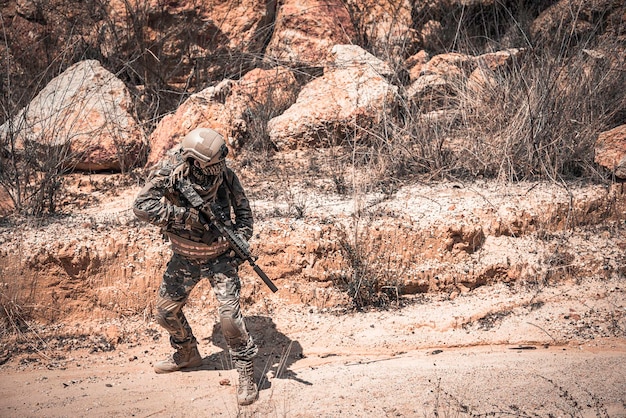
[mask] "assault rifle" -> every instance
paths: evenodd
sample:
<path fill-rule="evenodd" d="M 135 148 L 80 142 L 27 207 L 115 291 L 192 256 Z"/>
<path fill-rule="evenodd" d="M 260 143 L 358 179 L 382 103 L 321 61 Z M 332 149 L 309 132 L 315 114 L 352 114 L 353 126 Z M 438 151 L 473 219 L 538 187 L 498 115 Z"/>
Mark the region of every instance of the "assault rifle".
<path fill-rule="evenodd" d="M 209 230 L 212 224 L 228 242 L 231 248 L 240 259 L 250 262 L 249 263 L 257 274 L 272 291 L 276 292 L 278 289 L 272 281 L 256 263 L 257 257 L 252 255 L 247 244 L 225 224 L 228 220 L 223 211 L 212 208 L 210 203 L 204 201 L 188 180 L 180 180 L 176 183 L 178 189 L 192 206 L 199 211 L 204 228 Z"/>

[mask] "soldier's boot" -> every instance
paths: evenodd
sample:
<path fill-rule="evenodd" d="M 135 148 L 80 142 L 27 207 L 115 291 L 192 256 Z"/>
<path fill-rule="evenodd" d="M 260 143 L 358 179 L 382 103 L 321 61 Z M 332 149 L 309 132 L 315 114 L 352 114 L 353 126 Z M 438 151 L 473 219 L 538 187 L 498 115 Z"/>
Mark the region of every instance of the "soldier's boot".
<path fill-rule="evenodd" d="M 202 357 L 198 351 L 196 343 L 188 343 L 178 347 L 176 352 L 170 355 L 167 359 L 158 362 L 154 364 L 154 369 L 157 374 L 168 373 L 178 371 L 182 369 L 199 367 L 202 363 Z"/>
<path fill-rule="evenodd" d="M 254 375 L 253 360 L 235 360 L 235 366 L 239 376 L 239 382 L 237 396 L 239 405 L 251 405 L 258 397 L 258 387 L 254 380 Z"/>

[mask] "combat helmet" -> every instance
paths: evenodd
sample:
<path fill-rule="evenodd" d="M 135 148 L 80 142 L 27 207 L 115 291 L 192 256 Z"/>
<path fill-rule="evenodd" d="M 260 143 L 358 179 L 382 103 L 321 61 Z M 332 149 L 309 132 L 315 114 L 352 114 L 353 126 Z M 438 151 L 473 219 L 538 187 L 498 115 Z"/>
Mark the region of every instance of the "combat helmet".
<path fill-rule="evenodd" d="M 194 165 L 205 170 L 212 168 L 223 168 L 223 163 L 228 153 L 228 149 L 222 136 L 214 130 L 209 128 L 196 128 L 188 133 L 183 139 L 181 143 L 181 156 L 185 159 L 193 159 Z"/>

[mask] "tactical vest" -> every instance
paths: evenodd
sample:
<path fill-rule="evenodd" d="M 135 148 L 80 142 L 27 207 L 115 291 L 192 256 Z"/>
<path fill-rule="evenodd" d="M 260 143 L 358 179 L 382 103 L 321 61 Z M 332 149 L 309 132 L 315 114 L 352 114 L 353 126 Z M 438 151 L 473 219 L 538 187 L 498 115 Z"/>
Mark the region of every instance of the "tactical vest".
<path fill-rule="evenodd" d="M 222 237 L 214 236 L 207 240 L 206 238 L 208 234 L 204 231 L 194 233 L 187 229 L 180 230 L 168 229 L 164 231 L 170 242 L 171 248 L 174 253 L 188 258 L 197 259 L 214 259 L 228 251 L 230 245 Z M 177 179 L 181 176 L 187 175 L 187 170 L 184 169 L 184 164 L 180 159 L 179 155 L 174 155 L 170 161 L 176 167 L 169 172 L 170 182 L 170 187 L 166 194 L 166 198 L 177 206 L 184 206 L 184 199 L 181 198 L 180 192 L 174 189 L 174 185 Z M 228 179 L 224 178 L 223 182 L 226 183 Z"/>

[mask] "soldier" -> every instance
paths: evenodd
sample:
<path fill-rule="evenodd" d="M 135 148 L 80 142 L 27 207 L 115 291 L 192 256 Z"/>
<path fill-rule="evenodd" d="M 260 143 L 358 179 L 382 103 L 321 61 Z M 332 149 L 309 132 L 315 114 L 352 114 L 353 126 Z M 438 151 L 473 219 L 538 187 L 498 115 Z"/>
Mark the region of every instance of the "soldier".
<path fill-rule="evenodd" d="M 222 136 L 214 130 L 206 128 L 197 128 L 187 134 L 176 151 L 158 165 L 149 177 L 147 183 L 139 193 L 133 205 L 134 213 L 139 219 L 161 227 L 169 239 L 173 254 L 163 275 L 156 302 L 156 317 L 159 324 L 169 332 L 171 345 L 176 350 L 169 358 L 154 365 L 155 373 L 166 373 L 200 366 L 202 361 L 193 332 L 182 310 L 192 289 L 203 277 L 209 279 L 219 304 L 219 311 L 221 327 L 234 363 L 239 375 L 238 398 L 239 405 L 249 405 L 257 399 L 258 389 L 253 376 L 253 361 L 258 349 L 246 328 L 240 309 L 240 293 L 241 285 L 237 269 L 243 261 L 229 250 L 229 245 L 217 231 L 207 230 L 200 221 L 198 211 L 189 204 L 176 186 L 179 180 L 187 178 L 205 202 L 214 202 L 234 222 L 231 226 L 245 244 L 253 234 L 253 219 L 250 206 L 238 177 L 225 163 L 228 149 Z"/>

